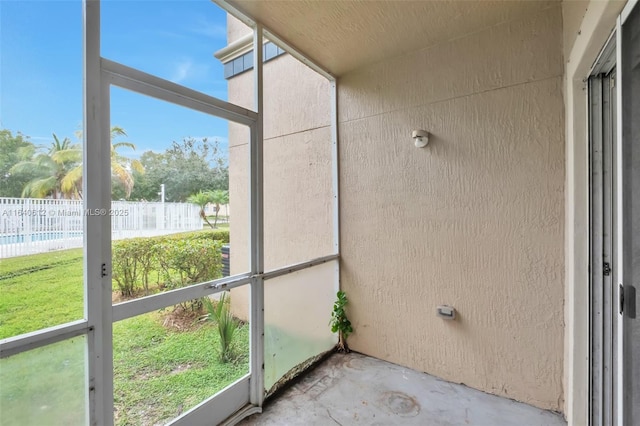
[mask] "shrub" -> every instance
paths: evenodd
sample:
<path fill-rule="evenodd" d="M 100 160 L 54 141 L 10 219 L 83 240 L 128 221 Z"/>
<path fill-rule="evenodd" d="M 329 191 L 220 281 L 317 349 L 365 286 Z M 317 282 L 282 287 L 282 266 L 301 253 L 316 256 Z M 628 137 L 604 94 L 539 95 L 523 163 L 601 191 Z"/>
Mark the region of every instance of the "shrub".
<path fill-rule="evenodd" d="M 143 289 L 146 295 L 150 292 L 150 277 L 153 271 L 157 271 L 157 284 L 169 288 L 179 288 L 190 284 L 213 279 L 220 277 L 222 269 L 221 246 L 229 241 L 229 231 L 224 229 L 144 238 L 138 238 L 116 241 L 113 246 L 113 262 L 112 273 L 115 286 L 123 297 L 133 297 L 139 289 Z M 195 304 L 201 309 L 203 305 L 199 302 Z M 161 279 L 165 282 L 160 283 Z"/>
<path fill-rule="evenodd" d="M 112 276 L 120 292 L 123 297 L 132 297 L 135 292 L 135 288 L 138 282 L 140 273 L 138 258 L 138 239 L 115 242 L 113 246 L 112 265 Z"/>
<path fill-rule="evenodd" d="M 204 238 L 192 238 L 190 239 L 168 239 L 156 246 L 156 257 L 164 278 L 164 286 L 171 289 L 183 287 L 192 284 L 221 277 L 222 267 L 221 248 L 222 242 Z M 193 300 L 187 305 L 182 305 L 184 309 L 189 305 L 192 310 L 197 311 L 202 309 L 202 300 Z"/>
<path fill-rule="evenodd" d="M 173 239 L 182 240 L 204 240 L 221 241 L 222 243 L 229 244 L 230 238 L 229 229 L 214 229 L 212 230 L 206 230 L 195 232 L 175 234 L 167 236 L 153 238 L 160 238 L 164 240 L 175 240 Z"/>

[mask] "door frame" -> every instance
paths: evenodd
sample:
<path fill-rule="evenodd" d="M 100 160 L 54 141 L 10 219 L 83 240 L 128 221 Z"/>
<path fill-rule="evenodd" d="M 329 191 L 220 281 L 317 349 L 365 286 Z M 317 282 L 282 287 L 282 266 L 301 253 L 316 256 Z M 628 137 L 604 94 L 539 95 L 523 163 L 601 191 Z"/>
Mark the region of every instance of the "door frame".
<path fill-rule="evenodd" d="M 615 285 L 617 272 L 614 229 L 616 225 L 615 218 L 615 173 L 617 169 L 618 159 L 614 154 L 617 133 L 616 76 L 616 41 L 613 33 L 595 64 L 588 80 L 589 116 L 589 238 L 590 257 L 589 298 L 590 309 L 589 332 L 589 416 L 591 425 L 610 425 L 617 416 L 617 408 L 614 403 L 615 399 L 617 343 L 617 316 L 613 314 L 617 309 L 617 289 Z"/>
<path fill-rule="evenodd" d="M 630 0 L 617 17 L 615 28 L 591 69 L 588 80 L 589 178 L 589 272 L 589 386 L 588 421 L 590 425 L 625 425 L 625 378 L 623 302 L 624 293 L 623 218 L 623 129 L 622 90 L 625 86 L 622 68 L 622 27 L 633 9 L 638 6 L 638 0 Z M 614 84 L 614 90 L 607 91 L 612 98 L 607 99 L 607 92 L 603 86 L 610 83 Z M 610 273 L 603 273 L 604 264 L 609 259 Z"/>

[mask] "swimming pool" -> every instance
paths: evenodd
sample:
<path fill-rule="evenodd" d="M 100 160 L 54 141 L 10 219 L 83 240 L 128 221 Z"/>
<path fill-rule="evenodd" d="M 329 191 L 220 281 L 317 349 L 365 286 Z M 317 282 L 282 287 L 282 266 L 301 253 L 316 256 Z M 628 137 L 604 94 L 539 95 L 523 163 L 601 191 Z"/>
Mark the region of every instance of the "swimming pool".
<path fill-rule="evenodd" d="M 29 234 L 15 235 L 0 235 L 0 245 L 15 244 L 30 242 L 49 241 L 70 238 L 77 238 L 83 235 L 82 231 L 50 231 L 48 232 L 41 232 Z"/>

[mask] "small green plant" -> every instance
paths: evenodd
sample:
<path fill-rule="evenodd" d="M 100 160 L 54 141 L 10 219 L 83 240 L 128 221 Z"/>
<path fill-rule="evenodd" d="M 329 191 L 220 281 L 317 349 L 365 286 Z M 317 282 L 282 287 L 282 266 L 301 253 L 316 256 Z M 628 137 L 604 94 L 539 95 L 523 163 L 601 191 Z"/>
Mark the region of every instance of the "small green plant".
<path fill-rule="evenodd" d="M 223 293 L 220 299 L 215 306 L 208 297 L 204 297 L 204 303 L 208 312 L 208 319 L 216 322 L 220 338 L 220 361 L 224 363 L 234 360 L 234 355 L 233 342 L 235 334 L 239 326 L 239 322 L 232 314 L 230 310 L 230 302 L 226 297 L 226 293 Z"/>
<path fill-rule="evenodd" d="M 339 340 L 337 348 L 341 352 L 350 352 L 346 341 L 348 337 L 353 331 L 351 323 L 347 317 L 345 310 L 345 306 L 347 305 L 348 301 L 346 294 L 342 291 L 337 291 L 337 299 L 334 303 L 330 321 L 331 331 L 334 333 L 338 332 Z"/>

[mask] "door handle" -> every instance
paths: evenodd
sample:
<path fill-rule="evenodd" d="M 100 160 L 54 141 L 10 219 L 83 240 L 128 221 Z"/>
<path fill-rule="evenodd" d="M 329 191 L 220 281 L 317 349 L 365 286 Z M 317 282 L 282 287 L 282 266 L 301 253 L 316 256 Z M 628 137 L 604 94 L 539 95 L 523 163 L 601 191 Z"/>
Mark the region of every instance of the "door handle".
<path fill-rule="evenodd" d="M 620 304 L 621 312 L 629 318 L 634 320 L 636 317 L 636 290 L 634 286 L 628 285 L 620 285 Z"/>

